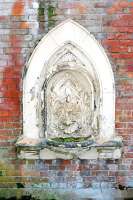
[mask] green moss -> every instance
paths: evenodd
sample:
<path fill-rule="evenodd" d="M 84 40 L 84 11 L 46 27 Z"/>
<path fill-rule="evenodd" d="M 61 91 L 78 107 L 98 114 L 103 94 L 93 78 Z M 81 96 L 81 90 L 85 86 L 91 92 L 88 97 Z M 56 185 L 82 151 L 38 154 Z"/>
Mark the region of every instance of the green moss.
<path fill-rule="evenodd" d="M 48 11 L 48 25 L 49 27 L 53 27 L 55 24 L 55 19 L 52 17 L 56 16 L 56 14 L 55 7 L 54 7 L 50 5 L 49 4 L 47 9 Z"/>
<path fill-rule="evenodd" d="M 80 198 L 76 198 L 77 196 L 75 198 L 75 193 L 74 192 L 70 192 L 52 191 L 52 189 L 48 190 L 44 189 L 32 188 L 25 188 L 27 189 L 22 188 L 16 189 L 4 188 L 0 188 L 0 200 L 63 200 L 74 199 L 78 199 Z"/>
<path fill-rule="evenodd" d="M 65 143 L 66 142 L 82 142 L 87 140 L 91 137 L 75 137 L 77 138 L 73 137 L 69 137 L 65 138 L 59 137 L 57 138 L 52 138 L 53 141 Z"/>
<path fill-rule="evenodd" d="M 38 10 L 38 16 L 41 17 L 39 16 L 44 16 L 44 7 L 40 2 Z"/>
<path fill-rule="evenodd" d="M 8 163 L 10 162 L 3 161 L 5 162 L 1 161 L 0 162 L 0 177 L 1 175 L 0 179 L 4 178 L 6 176 L 12 176 L 17 174 L 17 169 L 16 171 L 14 170 L 14 166 L 10 164 Z"/>
<path fill-rule="evenodd" d="M 16 183 L 17 188 L 24 188 L 24 184 L 20 183 Z"/>
<path fill-rule="evenodd" d="M 51 17 L 56 15 L 55 10 L 55 8 L 53 6 L 49 5 L 48 6 L 48 16 L 49 20 Z"/>
<path fill-rule="evenodd" d="M 5 176 L 6 175 L 5 170 L 0 170 L 0 176 Z"/>

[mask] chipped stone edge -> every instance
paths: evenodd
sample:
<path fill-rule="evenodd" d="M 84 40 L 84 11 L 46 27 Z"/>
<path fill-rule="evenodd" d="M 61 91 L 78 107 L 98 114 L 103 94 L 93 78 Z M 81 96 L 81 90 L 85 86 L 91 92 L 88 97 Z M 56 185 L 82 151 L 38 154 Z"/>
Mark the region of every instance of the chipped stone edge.
<path fill-rule="evenodd" d="M 114 138 L 114 140 L 104 143 L 101 145 L 95 143 L 87 147 L 83 147 L 79 146 L 75 148 L 64 148 L 66 147 L 59 145 L 61 146 L 56 147 L 47 145 L 46 139 L 40 139 L 36 140 L 31 138 L 21 137 L 21 140 L 20 137 L 16 144 L 18 156 L 19 159 L 44 159 L 48 160 L 55 159 L 112 159 L 120 159 L 122 155 L 123 149 L 123 145 L 122 140 L 120 137 Z"/>

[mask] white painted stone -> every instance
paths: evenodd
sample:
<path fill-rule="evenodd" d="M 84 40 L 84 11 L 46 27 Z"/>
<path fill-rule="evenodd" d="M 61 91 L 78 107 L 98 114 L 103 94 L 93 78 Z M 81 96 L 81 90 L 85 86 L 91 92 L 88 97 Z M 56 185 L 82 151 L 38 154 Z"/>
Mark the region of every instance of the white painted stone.
<path fill-rule="evenodd" d="M 25 151 L 21 150 L 20 154 L 18 154 L 18 158 L 21 159 L 39 159 L 39 153 L 38 155 L 36 151 Z"/>
<path fill-rule="evenodd" d="M 121 158 L 122 150 L 123 149 L 117 149 L 115 150 L 114 150 L 113 154 L 113 158 L 116 159 L 120 159 Z"/>
<path fill-rule="evenodd" d="M 39 154 L 40 159 L 44 159 L 48 160 L 53 159 L 72 159 L 73 158 L 72 155 L 68 154 L 60 153 L 55 152 L 45 148 L 46 149 L 44 149 L 40 151 L 40 156 Z"/>
<path fill-rule="evenodd" d="M 114 131 L 115 113 L 115 103 L 114 80 L 112 70 L 108 59 L 102 47 L 89 32 L 77 23 L 71 20 L 67 20 L 60 24 L 48 33 L 40 42 L 35 49 L 29 61 L 27 73 L 24 79 L 24 83 L 23 92 L 24 90 L 23 99 L 23 117 L 24 121 L 23 126 L 23 134 L 30 138 L 38 138 L 43 135 L 42 131 L 42 127 L 39 126 L 38 121 L 37 110 L 36 112 L 38 101 L 37 96 L 38 88 L 40 84 L 39 80 L 43 72 L 44 82 L 46 77 L 46 72 L 49 66 L 50 61 L 59 50 L 69 43 L 74 45 L 74 49 L 71 51 L 75 52 L 76 56 L 81 56 L 78 58 L 84 62 L 90 68 L 86 69 L 91 76 L 97 77 L 97 86 L 99 81 L 100 99 L 100 108 L 99 115 L 100 117 L 99 122 L 100 128 L 99 137 L 99 141 L 106 141 L 114 137 L 115 129 Z M 35 88 L 35 93 L 33 99 L 31 92 Z M 78 48 L 82 53 L 77 52 Z"/>
<path fill-rule="evenodd" d="M 33 2 L 32 4 L 34 9 L 38 9 L 39 7 L 39 6 L 38 2 Z"/>
<path fill-rule="evenodd" d="M 99 149 L 95 147 L 91 147 L 90 149 L 83 149 L 79 148 L 71 149 L 64 148 L 58 147 L 60 148 L 54 147 L 50 149 L 46 148 L 41 149 L 43 150 L 30 150 L 30 147 L 29 150 L 22 149 L 18 155 L 19 158 L 22 159 L 47 159 L 45 160 L 58 159 L 77 159 L 77 158 L 82 160 L 83 159 L 103 159 L 103 160 L 110 159 L 120 159 L 121 157 L 122 152 L 122 148 L 114 147 L 116 148 L 107 148 L 107 149 L 104 147 L 100 147 L 100 151 Z"/>
<path fill-rule="evenodd" d="M 45 36 L 44 36 L 35 49 L 27 65 L 27 70 L 23 82 L 23 137 L 19 139 L 17 145 L 20 146 L 24 145 L 34 146 L 39 145 L 42 139 L 54 137 L 65 137 L 64 133 L 71 136 L 77 137 L 88 136 L 91 134 L 97 144 L 102 144 L 111 140 L 116 141 L 120 140 L 115 134 L 115 92 L 114 79 L 112 69 L 108 59 L 103 48 L 85 28 L 72 20 L 66 20 L 53 29 Z M 44 148 L 40 150 L 31 151 L 21 150 L 19 158 L 36 159 L 70 159 L 74 158 L 87 159 L 95 159 L 100 158 L 104 159 L 108 158 L 119 159 L 121 155 L 121 149 L 115 148 L 116 149 L 103 150 L 99 152 L 96 148 L 84 149 L 78 147 L 74 149 L 67 149 L 59 147 L 56 148 L 52 147 L 53 149 Z M 69 101 L 72 105 L 68 104 L 64 108 L 63 104 L 65 104 L 63 98 L 68 99 L 69 95 Z M 76 107 L 76 112 L 72 111 L 78 99 L 80 104 L 79 109 Z M 88 92 L 89 101 L 84 101 L 83 94 Z M 66 125 L 61 132 L 62 125 L 65 120 Z M 61 114 L 57 118 L 57 112 L 62 109 Z M 64 78 L 67 73 L 69 74 L 68 80 Z M 67 82 L 71 82 L 71 87 L 67 86 Z M 81 115 L 86 116 L 86 120 L 83 120 Z M 56 95 L 52 92 L 49 92 L 55 87 L 54 91 Z M 76 132 L 80 126 L 80 130 L 76 136 Z M 71 114 L 72 114 L 78 117 L 71 118 Z M 60 83 L 60 87 L 58 89 L 58 79 Z M 47 102 L 45 100 L 44 96 L 47 96 Z M 61 93 L 62 84 L 64 89 Z M 62 107 L 58 106 L 63 102 Z M 62 111 L 66 113 L 62 116 Z M 92 117 L 88 117 L 88 112 Z M 70 111 L 74 113 L 68 114 Z M 31 145 L 28 144 L 31 140 Z M 67 97 L 64 96 L 65 92 Z M 46 83 L 46 89 L 44 86 Z"/>
<path fill-rule="evenodd" d="M 80 159 L 98 159 L 98 153 L 96 148 L 93 148 L 89 150 L 84 151 L 86 150 L 84 150 L 78 153 L 79 160 Z"/>

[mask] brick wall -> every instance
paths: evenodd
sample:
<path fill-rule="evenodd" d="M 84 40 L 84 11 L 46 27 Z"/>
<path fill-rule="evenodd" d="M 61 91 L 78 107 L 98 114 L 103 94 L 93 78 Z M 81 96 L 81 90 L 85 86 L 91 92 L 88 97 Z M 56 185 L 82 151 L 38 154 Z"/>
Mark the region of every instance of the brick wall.
<path fill-rule="evenodd" d="M 0 0 L 0 189 L 0 196 L 5 195 L 5 189 L 6 187 L 6 196 L 16 195 L 18 198 L 27 191 L 34 191 L 38 189 L 42 191 L 49 189 L 73 190 L 77 192 L 83 189 L 87 191 L 92 190 L 91 196 L 94 196 L 95 190 L 118 188 L 123 189 L 128 189 L 133 187 L 133 101 L 133 13 L 133 0 L 81 0 L 83 1 L 70 0 Z M 124 143 L 124 152 L 121 160 L 50 160 L 52 161 L 42 160 L 33 161 L 29 160 L 21 160 L 17 159 L 17 152 L 15 146 L 16 140 L 22 131 L 22 75 L 25 65 L 29 58 L 31 53 L 38 42 L 51 28 L 68 18 L 71 18 L 78 22 L 91 32 L 104 47 L 109 57 L 114 72 L 116 87 L 116 130 L 119 135 L 123 137 Z M 17 190 L 16 188 L 21 188 L 21 192 Z M 14 189 L 10 193 L 10 188 Z"/>

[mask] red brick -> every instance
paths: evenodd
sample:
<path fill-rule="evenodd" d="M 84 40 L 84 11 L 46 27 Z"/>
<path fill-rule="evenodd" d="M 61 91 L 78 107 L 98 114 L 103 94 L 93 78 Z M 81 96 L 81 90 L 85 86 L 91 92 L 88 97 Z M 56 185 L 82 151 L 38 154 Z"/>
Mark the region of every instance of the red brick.
<path fill-rule="evenodd" d="M 133 53 L 116 53 L 118 54 L 113 53 L 111 54 L 113 58 L 119 58 L 124 59 L 133 58 Z"/>
<path fill-rule="evenodd" d="M 128 66 L 127 69 L 128 72 L 133 72 L 133 66 Z"/>
<path fill-rule="evenodd" d="M 111 26 L 114 27 L 124 27 L 129 25 L 128 19 L 127 21 L 125 20 L 124 22 L 121 18 L 121 20 L 116 20 L 111 23 Z M 131 16 L 128 17 L 130 17 L 129 20 L 131 20 Z"/>
<path fill-rule="evenodd" d="M 118 123 L 117 121 L 116 126 L 116 128 L 123 128 L 121 129 L 127 128 L 127 124 L 125 123 Z"/>
<path fill-rule="evenodd" d="M 5 48 L 5 53 L 8 54 L 17 54 L 21 52 L 21 48 L 19 47 L 16 47 L 12 48 Z M 16 45 L 15 44 L 15 46 L 16 46 Z"/>
<path fill-rule="evenodd" d="M 12 15 L 15 16 L 19 16 L 23 15 L 24 9 L 24 4 L 22 0 L 17 0 L 14 4 L 12 10 Z"/>
<path fill-rule="evenodd" d="M 66 165 L 64 166 L 71 164 L 71 160 L 63 160 L 62 163 L 62 165 Z"/>
<path fill-rule="evenodd" d="M 10 135 L 0 135 L 0 140 L 7 140 L 16 139 L 16 135 L 12 135 L 8 134 Z"/>
<path fill-rule="evenodd" d="M 124 34 L 126 33 L 111 33 L 109 34 L 108 35 L 108 40 L 125 40 L 132 39 L 132 35 L 128 33 Z"/>
<path fill-rule="evenodd" d="M 126 153 L 125 156 L 127 158 L 133 158 L 133 153 Z"/>

